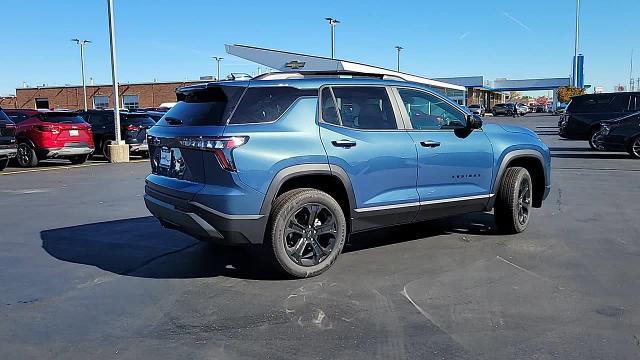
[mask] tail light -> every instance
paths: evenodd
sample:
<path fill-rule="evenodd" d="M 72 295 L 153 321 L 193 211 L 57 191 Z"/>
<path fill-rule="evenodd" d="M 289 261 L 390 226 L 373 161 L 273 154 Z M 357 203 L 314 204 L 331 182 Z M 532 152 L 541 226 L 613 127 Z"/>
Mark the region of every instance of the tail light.
<path fill-rule="evenodd" d="M 178 140 L 182 147 L 192 149 L 196 149 L 206 151 L 210 151 L 214 153 L 221 166 L 226 170 L 231 171 L 237 171 L 232 156 L 232 151 L 236 148 L 246 144 L 249 138 L 246 136 L 234 136 L 232 137 L 189 137 L 179 138 Z"/>
<path fill-rule="evenodd" d="M 140 126 L 138 125 L 128 125 L 126 128 L 127 131 L 138 131 L 140 128 Z"/>
<path fill-rule="evenodd" d="M 60 128 L 56 126 L 52 125 L 37 125 L 33 127 L 38 131 L 43 132 L 49 132 L 53 134 L 59 134 L 60 132 Z"/>

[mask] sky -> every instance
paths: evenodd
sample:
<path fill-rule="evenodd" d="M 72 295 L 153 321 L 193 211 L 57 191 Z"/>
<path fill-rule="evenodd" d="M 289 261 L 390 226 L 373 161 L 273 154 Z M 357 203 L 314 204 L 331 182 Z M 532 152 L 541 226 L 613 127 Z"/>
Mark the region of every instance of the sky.
<path fill-rule="evenodd" d="M 444 77 L 484 75 L 486 79 L 515 78 L 569 77 L 574 49 L 575 0 L 534 0 L 530 1 L 478 0 L 436 1 L 432 0 L 388 1 L 316 1 L 114 0 L 119 82 L 177 81 L 215 74 L 216 66 L 211 56 L 224 56 L 220 72 L 257 72 L 259 65 L 225 54 L 224 44 L 242 44 L 330 57 L 330 29 L 324 17 L 334 17 L 341 21 L 336 30 L 336 57 L 394 69 L 396 65 L 396 44 L 404 47 L 401 57 L 401 71 L 429 77 Z M 80 38 L 93 41 L 86 48 L 86 79 L 93 78 L 95 83 L 111 83 L 107 10 L 107 0 L 5 0 L 2 5 L 0 67 L 0 95 L 14 94 L 18 86 L 81 84 L 79 48 L 69 39 Z M 640 77 L 640 29 L 637 22 L 640 6 L 639 0 L 581 0 L 581 51 L 585 56 L 585 83 L 612 91 L 615 84 L 629 82 L 631 51 L 635 48 L 637 66 L 633 76 Z"/>

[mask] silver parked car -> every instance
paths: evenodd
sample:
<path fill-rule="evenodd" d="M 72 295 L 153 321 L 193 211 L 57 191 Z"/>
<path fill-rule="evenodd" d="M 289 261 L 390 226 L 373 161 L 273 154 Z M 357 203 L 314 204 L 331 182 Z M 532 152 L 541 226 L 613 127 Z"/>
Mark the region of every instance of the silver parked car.
<path fill-rule="evenodd" d="M 484 116 L 486 111 L 485 107 L 482 105 L 477 104 L 473 104 L 468 106 L 469 111 L 473 114 L 476 115 Z"/>

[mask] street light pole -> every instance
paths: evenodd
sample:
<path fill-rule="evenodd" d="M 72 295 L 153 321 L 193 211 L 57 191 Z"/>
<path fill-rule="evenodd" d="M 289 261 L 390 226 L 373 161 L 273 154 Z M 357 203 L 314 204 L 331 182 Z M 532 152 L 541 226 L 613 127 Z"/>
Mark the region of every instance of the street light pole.
<path fill-rule="evenodd" d="M 400 53 L 404 48 L 400 46 L 395 46 L 395 47 L 397 51 L 397 71 L 400 72 Z"/>
<path fill-rule="evenodd" d="M 87 40 L 82 40 L 75 38 L 75 39 L 70 40 L 75 42 L 80 46 L 81 66 L 82 82 L 83 90 L 83 94 L 84 110 L 87 111 L 87 95 L 85 79 L 84 60 L 84 46 L 89 43 L 91 43 L 91 41 Z"/>
<path fill-rule="evenodd" d="M 579 42 L 579 29 L 580 7 L 580 0 L 576 0 L 576 18 L 575 41 L 574 57 L 573 64 L 573 86 L 576 87 L 578 86 L 578 64 Z"/>
<path fill-rule="evenodd" d="M 216 61 L 217 61 L 217 76 L 216 80 L 219 81 L 220 81 L 220 61 L 224 59 L 223 57 L 219 57 L 213 56 L 215 57 L 211 57 Z"/>
<path fill-rule="evenodd" d="M 340 21 L 336 19 L 329 17 L 325 18 L 329 23 L 331 28 L 331 59 L 335 58 L 335 27 Z"/>
<path fill-rule="evenodd" d="M 111 67 L 112 73 L 113 98 L 114 108 L 115 130 L 115 144 L 122 144 L 121 140 L 120 121 L 119 91 L 118 87 L 117 76 L 116 51 L 115 32 L 113 10 L 113 0 L 107 0 L 109 24 L 110 42 Z"/>

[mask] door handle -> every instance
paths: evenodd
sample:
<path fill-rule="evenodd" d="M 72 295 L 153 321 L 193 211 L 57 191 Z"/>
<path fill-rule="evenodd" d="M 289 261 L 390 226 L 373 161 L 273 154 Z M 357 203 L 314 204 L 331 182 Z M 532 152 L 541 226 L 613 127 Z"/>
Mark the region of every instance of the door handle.
<path fill-rule="evenodd" d="M 356 142 L 351 140 L 343 139 L 341 140 L 336 140 L 332 141 L 333 146 L 339 147 L 348 148 L 356 146 Z"/>
<path fill-rule="evenodd" d="M 426 140 L 428 141 L 424 141 L 420 142 L 421 146 L 431 148 L 439 147 L 442 144 L 439 142 L 431 140 Z"/>

